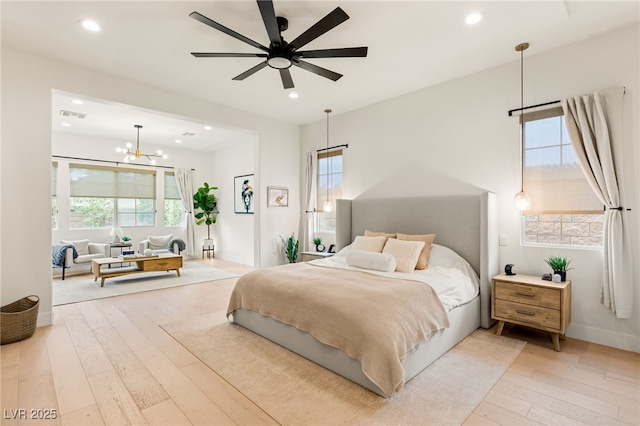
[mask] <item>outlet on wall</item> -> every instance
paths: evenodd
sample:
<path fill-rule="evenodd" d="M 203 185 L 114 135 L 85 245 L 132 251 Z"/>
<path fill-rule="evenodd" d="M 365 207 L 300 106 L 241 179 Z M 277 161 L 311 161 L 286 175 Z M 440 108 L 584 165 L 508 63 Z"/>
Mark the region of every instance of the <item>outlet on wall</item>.
<path fill-rule="evenodd" d="M 499 245 L 502 246 L 507 246 L 507 235 L 505 234 L 500 234 L 499 237 Z"/>

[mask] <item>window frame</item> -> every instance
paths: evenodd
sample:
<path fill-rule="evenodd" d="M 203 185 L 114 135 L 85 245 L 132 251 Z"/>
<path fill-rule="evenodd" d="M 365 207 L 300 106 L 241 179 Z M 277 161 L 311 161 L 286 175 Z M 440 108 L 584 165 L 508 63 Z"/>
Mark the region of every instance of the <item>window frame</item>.
<path fill-rule="evenodd" d="M 336 199 L 342 197 L 343 184 L 344 178 L 344 150 L 341 148 L 328 149 L 317 153 L 316 190 L 316 211 L 314 225 L 314 232 L 331 234 L 336 232 Z M 332 166 L 333 160 L 331 160 L 326 168 L 327 173 L 321 173 L 321 161 L 332 157 L 340 157 L 340 172 L 334 171 Z M 323 212 L 322 207 L 327 199 L 327 193 L 332 208 L 331 212 Z M 321 187 L 321 183 L 325 176 L 327 184 L 322 191 Z M 339 175 L 339 185 L 335 185 L 336 180 L 332 178 Z M 325 223 L 328 222 L 332 225 L 326 227 L 321 227 L 321 223 Z"/>
<path fill-rule="evenodd" d="M 576 249 L 602 249 L 603 232 L 601 226 L 604 215 L 604 209 L 555 209 L 542 208 L 521 211 L 521 244 L 525 246 L 543 247 L 548 246 Z M 564 161 L 565 149 L 569 146 L 575 156 L 575 152 L 566 132 L 564 120 L 564 112 L 561 107 L 554 107 L 528 113 L 520 114 L 520 124 L 523 133 L 522 156 L 524 160 L 521 164 L 524 190 L 531 192 L 531 180 L 527 186 L 527 172 L 527 153 L 537 150 L 557 147 L 559 152 L 559 166 L 570 164 Z M 535 121 L 553 118 L 560 117 L 559 143 L 542 144 L 536 143 L 534 147 L 527 148 L 527 129 L 526 124 Z M 553 231 L 548 233 L 540 232 L 528 232 L 536 229 L 541 230 L 552 228 L 550 224 L 553 224 Z M 581 244 L 577 241 L 599 241 L 599 243 Z M 588 235 L 571 235 L 576 232 L 588 232 Z M 566 136 L 569 143 L 565 143 L 564 135 Z M 594 201 L 598 198 L 593 193 Z M 581 174 L 587 185 L 586 178 Z M 543 240 L 539 241 L 542 235 Z M 536 241 L 531 240 L 535 237 Z"/>

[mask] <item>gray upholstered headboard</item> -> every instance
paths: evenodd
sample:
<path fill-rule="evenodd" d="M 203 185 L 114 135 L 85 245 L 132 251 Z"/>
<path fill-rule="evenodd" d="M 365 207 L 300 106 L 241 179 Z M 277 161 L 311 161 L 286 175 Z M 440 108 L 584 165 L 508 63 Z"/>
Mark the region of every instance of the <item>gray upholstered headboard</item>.
<path fill-rule="evenodd" d="M 341 200 L 337 200 L 337 213 L 336 246 L 340 249 L 350 244 L 357 235 L 363 235 L 365 229 L 383 232 L 413 234 L 437 234 L 435 243 L 449 247 L 465 258 L 478 273 L 481 283 L 480 295 L 481 299 L 481 326 L 488 329 L 492 323 L 490 316 L 490 298 L 491 278 L 498 273 L 498 243 L 495 194 L 488 192 L 477 195 L 443 196 Z"/>

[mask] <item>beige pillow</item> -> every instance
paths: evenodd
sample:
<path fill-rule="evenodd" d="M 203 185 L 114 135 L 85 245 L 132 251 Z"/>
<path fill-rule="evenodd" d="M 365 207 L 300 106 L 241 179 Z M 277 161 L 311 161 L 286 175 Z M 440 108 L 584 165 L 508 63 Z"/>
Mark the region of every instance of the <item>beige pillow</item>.
<path fill-rule="evenodd" d="M 425 243 L 417 263 L 415 268 L 421 270 L 426 268 L 432 244 L 436 237 L 436 234 L 414 235 L 400 234 L 400 233 L 396 235 L 398 240 L 411 241 L 424 241 Z"/>
<path fill-rule="evenodd" d="M 76 248 L 78 255 L 86 255 L 90 254 L 89 251 L 89 240 L 87 239 L 85 240 L 78 240 L 74 241 L 62 240 L 61 243 L 64 244 L 73 244 Z"/>
<path fill-rule="evenodd" d="M 422 249 L 425 245 L 424 241 L 405 241 L 391 238 L 387 240 L 382 252 L 383 253 L 390 253 L 396 260 L 396 271 L 401 272 L 413 272 L 415 268 Z"/>
<path fill-rule="evenodd" d="M 356 236 L 351 248 L 353 250 L 365 251 L 381 253 L 387 239 L 382 236 Z"/>
<path fill-rule="evenodd" d="M 150 250 L 163 250 L 168 248 L 169 241 L 173 238 L 172 234 L 162 236 L 148 236 L 149 245 Z"/>
<path fill-rule="evenodd" d="M 396 238 L 396 233 L 375 232 L 374 231 L 365 230 L 364 232 L 364 236 L 373 236 L 371 237 L 382 236 L 386 238 L 386 239 L 391 238 Z"/>
<path fill-rule="evenodd" d="M 396 270 L 396 262 L 394 257 L 390 254 L 378 253 L 355 250 L 350 250 L 346 257 L 347 264 L 354 267 L 385 272 L 392 272 Z"/>

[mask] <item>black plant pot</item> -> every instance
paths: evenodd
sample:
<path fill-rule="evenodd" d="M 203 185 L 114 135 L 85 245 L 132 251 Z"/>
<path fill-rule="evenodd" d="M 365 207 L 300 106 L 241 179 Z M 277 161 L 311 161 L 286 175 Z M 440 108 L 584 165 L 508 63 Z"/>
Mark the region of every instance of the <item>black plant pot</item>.
<path fill-rule="evenodd" d="M 317 244 L 316 247 L 316 252 L 324 252 L 325 248 L 326 247 L 322 244 Z"/>
<path fill-rule="evenodd" d="M 556 274 L 560 275 L 561 279 L 561 282 L 565 282 L 566 280 L 566 275 L 567 271 L 554 271 L 554 275 Z"/>

